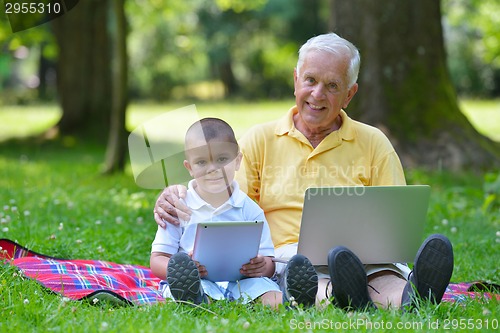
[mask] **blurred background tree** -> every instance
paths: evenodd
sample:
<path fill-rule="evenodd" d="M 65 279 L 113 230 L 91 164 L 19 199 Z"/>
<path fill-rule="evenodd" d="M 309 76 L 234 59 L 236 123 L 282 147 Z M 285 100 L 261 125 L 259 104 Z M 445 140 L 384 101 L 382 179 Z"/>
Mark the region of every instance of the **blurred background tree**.
<path fill-rule="evenodd" d="M 331 16 L 334 25 L 332 30 L 337 31 L 360 48 L 362 56 L 358 93 L 349 107 L 349 112 L 355 118 L 378 127 L 386 132 L 397 150 L 405 166 L 439 165 L 447 169 L 460 169 L 466 166 L 488 166 L 498 157 L 499 145 L 478 133 L 459 108 L 456 94 L 448 71 L 441 18 L 442 14 L 439 1 L 431 0 L 409 1 L 380 0 L 375 2 L 368 0 L 352 0 L 348 1 L 332 1 Z M 358 24 L 352 24 L 358 19 Z"/>
<path fill-rule="evenodd" d="M 462 96 L 493 98 L 500 96 L 500 2 L 493 0 L 442 0 L 444 13 L 443 19 L 445 30 L 445 40 L 448 53 L 448 65 L 453 82 L 458 94 Z"/>
<path fill-rule="evenodd" d="M 105 142 L 111 121 L 112 93 L 112 51 L 111 46 L 113 41 L 111 35 L 108 31 L 109 10 L 111 1 L 89 0 L 81 2 L 71 11 L 59 18 L 51 22 L 58 49 L 57 64 L 57 87 L 58 97 L 62 110 L 62 115 L 59 121 L 51 131 L 61 135 L 72 135 L 94 139 L 100 142 Z"/>
<path fill-rule="evenodd" d="M 189 97 L 194 98 L 244 97 L 249 98 L 288 98 L 293 84 L 289 69 L 295 65 L 297 48 L 311 36 L 328 31 L 332 27 L 330 9 L 335 0 L 260 0 L 251 2 L 230 0 L 190 0 L 186 1 L 162 0 L 149 1 L 137 0 L 125 0 L 124 4 L 129 26 L 127 39 L 130 62 L 129 95 L 132 100 L 144 99 L 162 101 Z M 498 15 L 500 3 L 494 0 L 442 0 L 443 25 L 448 66 L 454 87 L 461 96 L 494 98 L 500 96 L 500 19 Z M 41 99 L 53 100 L 57 92 L 55 82 L 55 63 L 60 55 L 62 42 L 56 39 L 59 24 L 62 18 L 35 28 L 12 34 L 6 17 L 2 17 L 0 23 L 0 78 L 1 86 L 0 101 L 4 104 L 24 103 Z M 92 12 L 93 22 L 78 30 L 83 35 L 92 35 L 91 25 L 97 25 L 100 8 L 92 2 L 105 3 L 110 1 L 85 0 L 96 9 Z M 83 6 L 81 0 L 74 12 L 79 11 L 78 19 L 83 19 Z M 352 25 L 362 25 L 362 16 Z M 97 29 L 103 36 L 107 29 Z"/>
<path fill-rule="evenodd" d="M 428 91 L 394 90 L 394 101 L 409 99 L 401 105 L 405 111 L 398 112 L 385 96 L 382 100 L 375 89 L 370 88 L 368 76 L 360 77 L 364 86 L 350 112 L 365 117 L 357 108 L 363 103 L 386 101 L 380 105 L 388 109 L 380 113 L 381 108 L 367 108 L 366 121 L 385 128 L 395 143 L 408 142 L 430 131 L 430 124 L 443 121 L 440 112 L 417 125 L 424 130 L 411 130 L 413 117 L 409 115 L 431 95 L 447 94 L 448 101 L 441 106 L 451 118 L 461 118 L 459 127 L 466 128 L 466 136 L 480 143 L 467 149 L 485 153 L 480 157 L 457 158 L 456 166 L 471 164 L 489 164 L 496 146 L 473 131 L 458 109 L 455 90 L 462 96 L 497 98 L 500 94 L 500 25 L 498 15 L 500 4 L 495 0 L 442 0 L 440 9 L 438 1 L 427 0 L 419 2 L 392 0 L 376 1 L 306 0 L 153 0 L 86 0 L 80 2 L 71 12 L 47 24 L 13 34 L 6 20 L 0 21 L 0 104 L 22 104 L 56 100 L 62 108 L 61 119 L 56 127 L 58 135 L 83 136 L 111 146 L 110 128 L 115 116 L 118 127 L 124 127 L 124 115 L 128 101 L 144 100 L 162 102 L 178 100 L 191 103 L 199 100 L 236 99 L 256 100 L 293 98 L 292 70 L 296 63 L 298 49 L 309 37 L 332 30 L 350 39 L 361 48 L 362 58 L 361 75 L 369 74 L 369 64 L 376 55 L 369 47 L 378 47 L 381 55 L 397 55 L 397 48 L 401 46 L 423 59 L 438 55 L 439 71 L 444 79 L 440 84 L 427 87 Z M 436 45 L 436 50 L 428 49 L 425 55 L 412 42 L 425 41 L 428 33 L 429 46 Z M 118 156 L 106 169 L 113 170 L 121 168 L 123 156 Z M 125 55 L 119 56 L 118 36 L 125 36 Z M 404 145 L 400 149 L 414 150 L 413 158 L 422 154 L 422 148 Z M 417 76 L 408 76 L 408 86 L 421 84 Z M 459 133 L 442 138 L 444 146 L 456 139 Z M 120 14 L 120 7 L 124 14 L 122 28 L 116 19 Z M 409 122 L 398 130 L 398 121 L 406 118 Z M 418 40 L 410 39 L 404 32 L 413 31 Z M 125 87 L 117 87 L 116 79 L 125 80 Z M 394 52 L 381 53 L 383 47 L 393 48 Z M 127 93 L 119 97 L 119 89 L 126 89 Z M 415 159 L 416 164 L 426 163 L 423 159 Z M 125 68 L 115 65 L 125 60 Z M 413 29 L 418 26 L 422 30 L 420 35 Z M 378 42 L 373 45 L 366 44 L 369 40 Z M 396 88 L 401 82 L 391 81 Z M 111 113 L 114 107 L 122 111 Z M 434 72 L 420 72 L 424 76 Z M 465 142 L 457 142 L 459 149 Z"/>

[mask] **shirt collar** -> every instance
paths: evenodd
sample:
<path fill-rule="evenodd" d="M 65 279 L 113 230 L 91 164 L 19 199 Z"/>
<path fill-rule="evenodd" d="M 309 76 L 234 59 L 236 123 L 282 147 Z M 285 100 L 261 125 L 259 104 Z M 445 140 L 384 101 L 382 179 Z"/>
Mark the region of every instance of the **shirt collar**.
<path fill-rule="evenodd" d="M 193 210 L 198 210 L 205 206 L 211 206 L 198 195 L 194 188 L 195 180 L 193 179 L 188 182 L 188 191 L 186 197 L 185 202 L 188 207 Z M 217 210 L 222 209 L 227 206 L 236 207 L 242 207 L 245 199 L 245 195 L 240 189 L 239 185 L 234 179 L 231 184 L 233 189 L 232 195 L 226 202 L 216 209 Z"/>
<path fill-rule="evenodd" d="M 279 136 L 288 135 L 289 133 L 297 131 L 294 124 L 293 120 L 293 116 L 298 112 L 297 106 L 293 106 L 286 114 L 286 115 L 279 119 L 275 128 L 275 134 Z M 341 127 L 337 130 L 330 133 L 327 137 L 331 135 L 337 135 L 343 140 L 349 141 L 355 139 L 355 131 L 353 125 L 353 120 L 348 116 L 344 110 L 341 110 L 340 113 L 342 119 L 342 123 Z"/>

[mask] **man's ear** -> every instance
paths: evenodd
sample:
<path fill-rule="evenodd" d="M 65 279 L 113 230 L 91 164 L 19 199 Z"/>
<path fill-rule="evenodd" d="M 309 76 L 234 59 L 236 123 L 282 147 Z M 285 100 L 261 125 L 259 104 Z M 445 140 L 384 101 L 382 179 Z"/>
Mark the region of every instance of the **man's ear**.
<path fill-rule="evenodd" d="M 297 70 L 295 67 L 293 72 L 294 84 L 294 96 L 296 96 L 296 90 L 297 78 L 298 80 L 297 75 Z"/>
<path fill-rule="evenodd" d="M 356 83 L 349 89 L 348 94 L 345 100 L 343 105 L 343 109 L 346 109 L 352 99 L 358 90 L 358 83 Z"/>

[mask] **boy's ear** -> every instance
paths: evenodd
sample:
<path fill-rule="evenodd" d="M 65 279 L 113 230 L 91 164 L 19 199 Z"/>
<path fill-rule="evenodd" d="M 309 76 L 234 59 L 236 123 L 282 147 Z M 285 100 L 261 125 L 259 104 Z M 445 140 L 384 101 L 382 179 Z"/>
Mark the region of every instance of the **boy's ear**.
<path fill-rule="evenodd" d="M 188 171 L 191 177 L 193 177 L 192 169 L 190 163 L 186 160 L 184 160 L 183 163 L 184 166 Z"/>
<path fill-rule="evenodd" d="M 238 152 L 238 154 L 235 158 L 235 170 L 238 171 L 240 169 L 241 163 L 243 156 L 241 152 Z"/>

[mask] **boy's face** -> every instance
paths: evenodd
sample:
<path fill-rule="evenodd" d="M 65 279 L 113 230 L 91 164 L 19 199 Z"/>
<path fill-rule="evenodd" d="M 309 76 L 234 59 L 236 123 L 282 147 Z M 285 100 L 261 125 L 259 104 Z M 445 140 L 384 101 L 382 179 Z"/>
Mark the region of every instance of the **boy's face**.
<path fill-rule="evenodd" d="M 239 169 L 242 156 L 239 152 L 237 146 L 233 143 L 212 140 L 207 143 L 204 137 L 194 136 L 186 144 L 186 158 L 184 165 L 196 182 L 199 189 L 207 193 L 219 193 L 227 190 L 234 178 L 235 172 Z"/>

